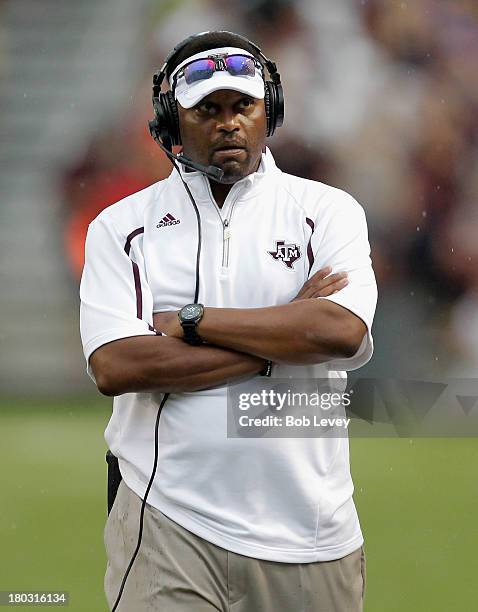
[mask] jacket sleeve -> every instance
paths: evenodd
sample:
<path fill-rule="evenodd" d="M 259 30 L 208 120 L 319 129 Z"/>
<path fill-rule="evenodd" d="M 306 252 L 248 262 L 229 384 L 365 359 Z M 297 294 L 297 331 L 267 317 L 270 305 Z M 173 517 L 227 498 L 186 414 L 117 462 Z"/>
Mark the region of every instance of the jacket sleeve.
<path fill-rule="evenodd" d="M 87 372 L 96 383 L 89 362 L 90 355 L 102 345 L 118 339 L 141 335 L 156 335 L 152 323 L 152 314 L 153 296 L 146 280 L 142 250 L 143 228 L 133 229 L 128 235 L 120 233 L 109 220 L 99 217 L 90 224 L 85 245 L 85 264 L 80 285 L 80 330 L 84 353 L 87 363 Z"/>
<path fill-rule="evenodd" d="M 360 318 L 366 324 L 367 332 L 356 354 L 348 358 L 338 359 L 328 362 L 328 370 L 355 370 L 369 361 L 373 353 L 372 324 L 377 301 L 377 287 L 370 256 L 367 225 L 363 208 L 352 196 L 338 189 L 332 189 L 327 204 L 321 211 L 315 221 L 310 244 L 313 255 L 313 261 L 309 275 L 312 276 L 318 269 L 328 266 L 332 266 L 332 273 L 344 271 L 348 273 L 349 284 L 337 293 L 330 296 L 316 299 L 327 299 L 344 307 Z"/>

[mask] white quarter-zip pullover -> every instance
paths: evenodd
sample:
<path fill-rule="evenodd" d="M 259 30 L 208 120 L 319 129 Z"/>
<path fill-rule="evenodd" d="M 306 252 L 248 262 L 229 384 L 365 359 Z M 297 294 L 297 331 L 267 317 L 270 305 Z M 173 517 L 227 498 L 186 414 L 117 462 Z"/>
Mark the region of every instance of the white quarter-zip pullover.
<path fill-rule="evenodd" d="M 301 563 L 338 559 L 359 548 L 364 541 L 353 500 L 348 438 L 227 438 L 226 387 L 211 390 L 170 394 L 160 417 L 158 470 L 147 501 L 189 531 L 232 552 L 272 561 Z M 355 356 L 316 365 L 294 366 L 274 365 L 274 378 L 346 378 L 345 371 L 359 368 L 370 359 L 373 349 L 371 330 L 377 296 L 364 211 L 352 196 L 338 189 L 280 172 L 267 148 L 258 171 L 233 185 L 221 210 L 214 201 L 208 179 L 200 173 L 180 170 L 199 206 L 202 226 L 199 302 L 211 307 L 235 308 L 264 307 L 291 302 L 311 274 L 330 264 L 333 272 L 348 271 L 349 284 L 338 293 L 326 298 L 350 310 L 365 322 L 368 332 Z M 177 172 L 107 208 L 90 224 L 86 246 L 86 261 L 81 284 L 81 333 L 86 361 L 101 345 L 118 339 L 140 335 L 153 335 L 153 313 L 178 309 L 194 300 L 197 235 L 196 215 Z M 113 412 L 104 435 L 110 449 L 118 458 L 125 483 L 142 498 L 153 467 L 155 420 L 162 393 L 129 393 L 114 398 Z"/>

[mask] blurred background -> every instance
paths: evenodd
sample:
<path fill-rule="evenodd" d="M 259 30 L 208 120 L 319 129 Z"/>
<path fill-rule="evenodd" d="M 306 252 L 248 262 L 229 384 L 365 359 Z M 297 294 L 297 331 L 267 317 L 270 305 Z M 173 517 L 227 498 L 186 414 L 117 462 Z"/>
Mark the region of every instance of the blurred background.
<path fill-rule="evenodd" d="M 375 354 L 362 376 L 429 379 L 478 377 L 478 70 L 478 4 L 473 0 L 97 0 L 0 0 L 0 320 L 0 459 L 4 467 L 0 479 L 6 500 L 0 507 L 0 590 L 19 588 L 70 590 L 72 610 L 106 609 L 101 587 L 105 560 L 101 541 L 105 515 L 104 431 L 112 402 L 99 396 L 86 374 L 78 330 L 78 290 L 87 225 L 104 207 L 170 174 L 170 164 L 148 134 L 147 121 L 151 116 L 151 77 L 172 47 L 191 33 L 212 29 L 235 30 L 256 42 L 278 65 L 285 92 L 286 120 L 268 144 L 282 170 L 337 186 L 353 194 L 366 211 L 380 297 L 374 326 Z M 369 549 L 368 611 L 447 611 L 452 605 L 464 612 L 478 609 L 478 596 L 473 573 L 478 532 L 471 520 L 478 507 L 476 440 L 421 440 L 351 440 L 351 451 L 357 503 Z"/>

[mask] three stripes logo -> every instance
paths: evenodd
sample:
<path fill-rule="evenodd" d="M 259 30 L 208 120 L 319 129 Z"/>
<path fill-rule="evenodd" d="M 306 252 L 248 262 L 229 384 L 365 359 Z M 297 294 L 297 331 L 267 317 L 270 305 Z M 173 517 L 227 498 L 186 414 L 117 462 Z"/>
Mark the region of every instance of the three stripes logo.
<path fill-rule="evenodd" d="M 180 223 L 180 220 L 176 219 L 175 218 L 174 216 L 169 213 L 167 215 L 162 218 L 156 226 L 158 228 L 169 226 L 176 225 Z"/>

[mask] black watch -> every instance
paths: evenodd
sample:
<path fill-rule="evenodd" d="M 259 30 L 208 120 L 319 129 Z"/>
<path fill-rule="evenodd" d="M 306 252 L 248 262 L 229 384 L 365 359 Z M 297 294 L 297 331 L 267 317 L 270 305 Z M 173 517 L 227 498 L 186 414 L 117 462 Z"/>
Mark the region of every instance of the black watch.
<path fill-rule="evenodd" d="M 204 306 L 201 304 L 194 303 L 186 305 L 179 311 L 178 315 L 183 331 L 183 340 L 192 345 L 198 345 L 203 342 L 197 332 L 197 326 L 204 314 Z"/>

